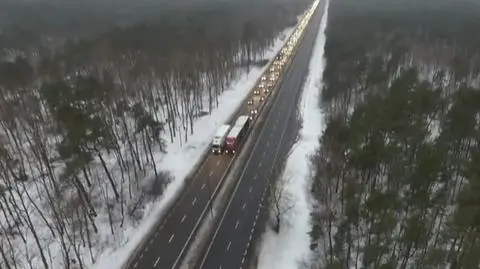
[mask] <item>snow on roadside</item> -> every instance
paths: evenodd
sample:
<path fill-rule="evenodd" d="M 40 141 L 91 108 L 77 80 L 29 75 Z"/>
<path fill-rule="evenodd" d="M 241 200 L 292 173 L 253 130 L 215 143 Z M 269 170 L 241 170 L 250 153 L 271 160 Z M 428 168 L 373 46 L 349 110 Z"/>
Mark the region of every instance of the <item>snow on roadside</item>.
<path fill-rule="evenodd" d="M 254 85 L 256 81 L 265 70 L 266 66 L 261 68 L 253 67 L 250 72 L 244 74 L 236 81 L 219 98 L 219 106 L 209 115 L 204 116 L 198 119 L 194 124 L 194 135 L 189 135 L 188 142 L 181 145 L 177 142 L 167 144 L 167 154 L 162 156 L 158 154 L 156 157 L 158 170 L 168 171 L 173 175 L 174 179 L 167 188 L 162 199 L 152 204 L 146 205 L 145 212 L 146 217 L 142 220 L 140 226 L 124 228 L 121 242 L 115 242 L 115 245 L 107 248 L 99 258 L 98 262 L 92 266 L 92 269 L 113 268 L 121 268 L 124 263 L 128 260 L 129 256 L 156 222 L 159 215 L 181 189 L 183 187 L 185 176 L 189 173 L 193 166 L 201 157 L 203 152 L 209 145 L 211 139 L 219 126 L 228 120 L 229 116 L 233 114 Z M 264 58 L 273 58 L 287 40 L 287 38 L 293 32 L 293 28 L 286 28 L 275 41 L 271 49 L 265 54 Z"/>
<path fill-rule="evenodd" d="M 309 247 L 310 243 L 309 232 L 311 228 L 310 221 L 310 205 L 308 197 L 310 182 L 309 156 L 313 154 L 318 145 L 319 139 L 324 127 L 322 114 L 318 104 L 323 85 L 322 78 L 325 64 L 324 60 L 325 32 L 327 22 L 329 1 L 327 0 L 325 11 L 322 18 L 319 32 L 317 36 L 310 61 L 308 78 L 305 84 L 299 109 L 303 120 L 299 141 L 295 144 L 292 152 L 287 161 L 285 169 L 284 176 L 290 177 L 286 184 L 287 191 L 293 196 L 294 206 L 283 218 L 295 221 L 289 225 L 282 224 L 280 234 L 276 234 L 272 229 L 268 228 L 263 236 L 258 265 L 258 269 L 287 269 L 300 268 L 302 262 L 306 260 L 310 252 Z"/>

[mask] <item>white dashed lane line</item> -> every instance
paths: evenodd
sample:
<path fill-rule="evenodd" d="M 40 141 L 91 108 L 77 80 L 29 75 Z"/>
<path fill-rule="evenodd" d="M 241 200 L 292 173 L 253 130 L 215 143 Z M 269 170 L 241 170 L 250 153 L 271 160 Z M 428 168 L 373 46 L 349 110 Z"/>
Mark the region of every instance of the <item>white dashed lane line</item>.
<path fill-rule="evenodd" d="M 245 201 L 242 207 L 242 210 L 244 210 L 246 206 L 246 202 Z"/>
<path fill-rule="evenodd" d="M 181 223 L 183 223 L 185 221 L 186 217 L 186 215 L 183 215 L 182 220 L 181 218 Z"/>
<path fill-rule="evenodd" d="M 205 187 L 205 183 L 203 183 L 201 187 L 202 191 Z"/>
<path fill-rule="evenodd" d="M 169 243 L 171 243 L 174 238 L 175 234 L 172 234 L 169 239 L 168 242 Z"/>
<path fill-rule="evenodd" d="M 197 198 L 195 197 L 192 202 L 192 206 L 195 205 Z"/>
<path fill-rule="evenodd" d="M 231 241 L 228 242 L 230 243 L 228 243 L 226 251 L 229 251 L 231 245 Z"/>
<path fill-rule="evenodd" d="M 239 221 L 237 221 L 235 225 L 235 230 L 237 230 L 239 223 Z"/>
<path fill-rule="evenodd" d="M 209 176 L 210 178 L 213 174 L 213 171 L 210 171 Z"/>
<path fill-rule="evenodd" d="M 156 267 L 158 264 L 160 260 L 160 257 L 158 257 L 155 261 L 153 266 Z"/>

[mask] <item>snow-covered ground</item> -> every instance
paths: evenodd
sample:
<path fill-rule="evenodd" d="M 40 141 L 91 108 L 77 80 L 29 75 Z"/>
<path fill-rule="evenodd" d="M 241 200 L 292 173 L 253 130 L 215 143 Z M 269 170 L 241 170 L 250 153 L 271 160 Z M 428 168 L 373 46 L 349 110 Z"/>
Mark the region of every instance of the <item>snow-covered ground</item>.
<path fill-rule="evenodd" d="M 256 81 L 265 70 L 266 66 L 262 68 L 252 68 L 249 73 L 245 73 L 236 81 L 229 88 L 219 99 L 219 106 L 213 110 L 211 114 L 200 118 L 194 123 L 194 135 L 188 136 L 188 142 L 181 145 L 177 142 L 171 143 L 167 145 L 167 155 L 159 156 L 158 169 L 164 171 L 169 171 L 175 179 L 167 188 L 162 199 L 147 206 L 145 210 L 145 217 L 138 226 L 125 228 L 122 232 L 122 236 L 117 236 L 117 240 L 104 250 L 97 263 L 93 265 L 93 269 L 112 268 L 121 268 L 135 248 L 156 222 L 159 215 L 181 189 L 184 184 L 184 178 L 190 171 L 193 165 L 198 162 L 204 151 L 209 145 L 211 139 L 219 126 L 225 122 L 236 110 L 254 85 Z M 294 28 L 289 28 L 281 33 L 270 50 L 266 53 L 265 58 L 271 58 L 278 52 L 292 32 Z M 109 233 L 108 229 L 105 233 Z"/>
<path fill-rule="evenodd" d="M 299 110 L 302 116 L 302 127 L 300 131 L 300 139 L 293 147 L 292 152 L 287 161 L 283 176 L 288 177 L 286 189 L 295 203 L 292 209 L 287 212 L 288 216 L 283 216 L 284 220 L 288 219 L 292 223 L 282 223 L 279 235 L 268 227 L 263 237 L 258 266 L 259 269 L 286 269 L 301 268 L 301 263 L 308 259 L 310 242 L 309 233 L 311 228 L 310 221 L 310 212 L 311 206 L 308 195 L 310 183 L 309 157 L 319 145 L 319 138 L 323 131 L 324 126 L 322 113 L 319 107 L 319 100 L 323 86 L 322 77 L 325 64 L 324 58 L 325 32 L 327 22 L 329 1 L 327 0 L 325 9 L 310 61 L 308 78 L 305 84 Z"/>

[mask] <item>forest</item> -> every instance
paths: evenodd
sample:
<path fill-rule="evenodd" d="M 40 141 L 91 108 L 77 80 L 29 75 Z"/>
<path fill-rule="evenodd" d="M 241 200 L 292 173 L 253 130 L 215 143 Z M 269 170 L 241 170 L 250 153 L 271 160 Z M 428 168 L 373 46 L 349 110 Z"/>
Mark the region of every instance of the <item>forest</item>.
<path fill-rule="evenodd" d="M 108 247 L 126 242 L 121 232 L 136 226 L 144 216 L 143 211 L 148 204 L 161 198 L 163 191 L 172 178 L 167 171 L 160 171 L 156 165 L 157 156 L 167 154 L 168 143 L 184 143 L 194 131 L 193 124 L 197 118 L 207 115 L 218 105 L 218 98 L 238 77 L 255 66 L 263 66 L 268 60 L 263 56 L 283 30 L 292 26 L 311 1 L 266 0 L 262 1 L 211 1 L 191 1 L 191 5 L 166 5 L 142 3 L 135 7 L 113 8 L 99 2 L 96 11 L 88 13 L 88 7 L 78 8 L 78 14 L 72 11 L 77 4 L 54 6 L 54 1 L 1 3 L 12 12 L 11 21 L 2 16 L 0 36 L 0 235 L 0 268 L 12 269 L 31 268 L 90 268 Z M 25 20 L 14 20 L 14 14 L 23 14 Z M 29 4 L 38 7 L 28 11 Z"/>
<path fill-rule="evenodd" d="M 477 29 L 480 24 L 480 4 L 474 1 L 421 1 L 331 0 L 326 35 L 324 82 L 320 106 L 325 116 L 325 127 L 317 153 L 310 159 L 314 168 L 311 193 L 315 201 L 312 213 L 311 248 L 314 254 L 310 268 L 335 269 L 357 268 L 408 269 L 475 269 L 480 267 L 480 54 L 480 33 Z"/>

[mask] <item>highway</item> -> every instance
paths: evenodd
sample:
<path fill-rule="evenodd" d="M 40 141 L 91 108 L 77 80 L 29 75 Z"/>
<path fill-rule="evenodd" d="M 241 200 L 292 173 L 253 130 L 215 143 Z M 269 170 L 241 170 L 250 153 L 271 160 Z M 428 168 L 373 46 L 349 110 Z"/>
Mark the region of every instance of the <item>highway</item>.
<path fill-rule="evenodd" d="M 209 154 L 198 169 L 198 171 L 189 182 L 186 182 L 186 188 L 165 217 L 153 228 L 149 235 L 138 250 L 133 254 L 125 268 L 134 269 L 162 268 L 178 268 L 183 257 L 186 253 L 204 213 L 208 210 L 210 197 L 214 191 L 219 185 L 227 171 L 229 166 L 233 161 L 233 156 L 225 155 L 217 155 Z M 247 104 L 248 98 L 241 106 L 236 114 L 229 123 L 230 125 L 237 119 L 239 115 L 248 115 L 253 106 Z M 264 92 L 259 95 L 268 98 Z M 257 104 L 258 107 L 264 104 Z"/>
<path fill-rule="evenodd" d="M 263 212 L 262 205 L 265 199 L 268 183 L 275 168 L 282 164 L 298 131 L 296 116 L 297 103 L 306 77 L 313 46 L 318 32 L 323 10 L 324 3 L 320 3 L 319 7 L 313 17 L 311 22 L 307 27 L 304 39 L 299 46 L 298 50 L 289 70 L 285 75 L 278 91 L 278 95 L 266 120 L 262 130 L 245 165 L 233 194 L 220 221 L 216 223 L 217 227 L 209 244 L 196 268 L 205 269 L 218 269 L 247 268 L 249 251 L 251 251 L 257 230 L 262 227 L 260 220 Z"/>

